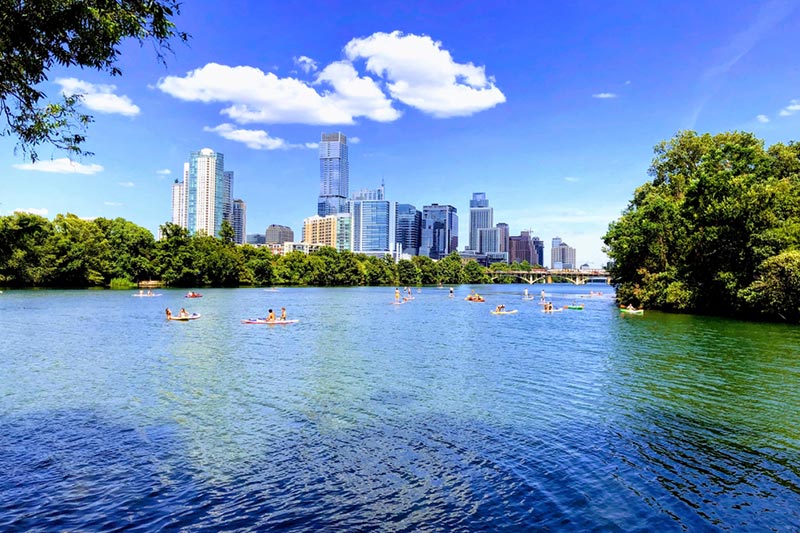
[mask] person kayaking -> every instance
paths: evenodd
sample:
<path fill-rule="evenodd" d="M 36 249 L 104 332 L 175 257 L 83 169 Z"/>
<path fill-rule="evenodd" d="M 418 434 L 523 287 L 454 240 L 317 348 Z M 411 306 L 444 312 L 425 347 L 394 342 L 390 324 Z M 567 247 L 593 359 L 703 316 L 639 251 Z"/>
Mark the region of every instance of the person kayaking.
<path fill-rule="evenodd" d="M 286 321 L 287 319 L 286 308 L 282 306 L 281 311 L 280 320 L 282 321 Z"/>
<path fill-rule="evenodd" d="M 627 307 L 627 311 L 628 310 L 632 311 L 635 310 L 635 308 L 630 302 Z"/>
<path fill-rule="evenodd" d="M 269 322 L 274 322 L 276 319 L 275 315 L 272 309 L 268 309 L 268 315 L 266 319 Z"/>

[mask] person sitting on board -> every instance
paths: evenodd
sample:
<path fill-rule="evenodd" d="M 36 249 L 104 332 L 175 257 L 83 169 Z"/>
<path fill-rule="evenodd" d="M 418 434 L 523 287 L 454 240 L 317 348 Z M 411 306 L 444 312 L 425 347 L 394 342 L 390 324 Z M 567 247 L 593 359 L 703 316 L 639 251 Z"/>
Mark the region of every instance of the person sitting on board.
<path fill-rule="evenodd" d="M 170 309 L 168 308 L 166 308 L 165 313 L 166 313 L 166 317 L 167 319 L 171 319 L 172 317 L 172 313 Z"/>
<path fill-rule="evenodd" d="M 153 294 L 152 290 L 148 289 L 147 294 L 147 296 L 153 296 Z"/>
<path fill-rule="evenodd" d="M 281 311 L 280 320 L 282 321 L 286 321 L 287 319 L 286 308 L 282 306 Z"/>
<path fill-rule="evenodd" d="M 188 317 L 189 315 L 189 313 L 184 309 L 186 308 L 181 308 L 179 314 L 180 317 Z"/>
<path fill-rule="evenodd" d="M 272 309 L 269 309 L 268 311 L 268 315 L 266 319 L 269 322 L 274 322 L 276 319 L 275 315 Z"/>

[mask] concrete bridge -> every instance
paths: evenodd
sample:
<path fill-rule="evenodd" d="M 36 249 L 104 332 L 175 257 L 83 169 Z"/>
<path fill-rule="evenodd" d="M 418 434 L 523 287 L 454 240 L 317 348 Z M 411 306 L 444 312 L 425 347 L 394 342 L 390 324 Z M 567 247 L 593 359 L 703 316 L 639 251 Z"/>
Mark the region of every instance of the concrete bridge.
<path fill-rule="evenodd" d="M 492 281 L 496 280 L 503 277 L 514 277 L 523 281 L 529 284 L 540 283 L 552 283 L 554 279 L 563 279 L 576 285 L 580 285 L 588 283 L 601 283 L 610 284 L 611 278 L 607 271 L 600 269 L 583 270 L 569 269 L 533 269 L 528 271 L 507 270 L 505 271 L 490 271 L 489 274 Z"/>

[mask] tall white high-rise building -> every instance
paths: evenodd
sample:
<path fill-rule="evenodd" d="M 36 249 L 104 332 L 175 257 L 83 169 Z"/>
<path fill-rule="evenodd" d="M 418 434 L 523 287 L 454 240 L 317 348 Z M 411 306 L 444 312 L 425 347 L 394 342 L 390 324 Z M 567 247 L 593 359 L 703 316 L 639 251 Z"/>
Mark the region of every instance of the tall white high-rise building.
<path fill-rule="evenodd" d="M 172 188 L 172 223 L 182 227 L 187 227 L 187 194 L 185 178 L 183 182 L 177 178 L 174 182 Z M 188 174 L 188 164 L 186 164 L 184 175 Z"/>
<path fill-rule="evenodd" d="M 476 252 L 485 253 L 481 248 L 480 243 L 480 229 L 493 228 L 493 208 L 489 207 L 489 203 L 485 193 L 473 193 L 470 203 L 469 249 Z"/>
<path fill-rule="evenodd" d="M 172 222 L 188 229 L 191 234 L 202 232 L 211 236 L 218 236 L 222 221 L 227 220 L 231 223 L 232 211 L 232 192 L 233 172 L 224 172 L 224 155 L 207 148 L 191 153 L 189 161 L 184 164 L 183 181 L 174 183 L 172 187 Z"/>

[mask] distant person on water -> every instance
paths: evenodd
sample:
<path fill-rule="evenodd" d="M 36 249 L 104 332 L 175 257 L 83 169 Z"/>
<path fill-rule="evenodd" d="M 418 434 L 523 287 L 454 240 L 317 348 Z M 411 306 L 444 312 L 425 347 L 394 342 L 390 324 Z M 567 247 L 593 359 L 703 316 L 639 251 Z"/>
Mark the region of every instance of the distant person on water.
<path fill-rule="evenodd" d="M 449 288 L 449 293 L 450 297 L 453 297 L 454 295 L 454 288 L 452 287 Z"/>
<path fill-rule="evenodd" d="M 269 322 L 274 322 L 276 319 L 275 315 L 272 309 L 269 309 L 268 311 L 268 315 L 266 320 Z"/>
<path fill-rule="evenodd" d="M 496 306 L 495 312 L 500 312 L 504 311 L 505 307 L 503 304 L 501 304 Z"/>
<path fill-rule="evenodd" d="M 541 301 L 545 301 L 545 292 L 542 288 L 540 295 L 540 299 Z"/>
<path fill-rule="evenodd" d="M 189 313 L 184 309 L 186 308 L 181 308 L 179 314 L 180 317 L 188 317 L 189 315 Z"/>
<path fill-rule="evenodd" d="M 400 293 L 399 288 L 396 288 L 395 291 L 395 300 L 398 301 L 400 300 Z"/>
<path fill-rule="evenodd" d="M 166 313 L 166 317 L 167 319 L 171 319 L 172 317 L 172 313 L 170 309 L 171 308 L 166 308 L 165 313 Z"/>
<path fill-rule="evenodd" d="M 636 309 L 635 308 L 630 302 L 627 307 L 627 309 L 632 311 Z"/>
<path fill-rule="evenodd" d="M 287 319 L 286 307 L 282 307 L 281 310 L 280 320 L 282 321 L 286 321 Z"/>

